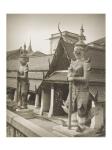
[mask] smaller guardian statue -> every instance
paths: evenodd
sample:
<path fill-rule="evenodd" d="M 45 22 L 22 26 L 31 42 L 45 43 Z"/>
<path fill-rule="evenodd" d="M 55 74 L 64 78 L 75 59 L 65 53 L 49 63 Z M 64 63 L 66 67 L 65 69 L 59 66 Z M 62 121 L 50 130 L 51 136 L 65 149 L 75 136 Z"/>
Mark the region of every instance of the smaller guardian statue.
<path fill-rule="evenodd" d="M 26 51 L 26 47 L 24 44 L 24 49 L 19 59 L 20 64 L 17 74 L 17 111 L 21 110 L 22 109 L 27 109 L 27 99 L 29 87 L 28 72 L 28 61 L 29 61 Z"/>

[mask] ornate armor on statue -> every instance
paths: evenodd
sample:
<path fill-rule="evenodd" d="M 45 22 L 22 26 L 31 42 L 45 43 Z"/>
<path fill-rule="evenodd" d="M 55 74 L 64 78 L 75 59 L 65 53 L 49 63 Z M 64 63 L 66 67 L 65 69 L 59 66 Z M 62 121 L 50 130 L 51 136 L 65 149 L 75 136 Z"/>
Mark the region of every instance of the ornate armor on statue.
<path fill-rule="evenodd" d="M 84 57 L 85 49 L 86 44 L 82 41 L 85 39 L 81 36 L 83 36 L 83 28 L 82 26 L 81 31 L 82 31 L 80 37 L 79 35 L 79 40 L 76 44 L 73 53 L 76 59 L 75 61 L 73 60 L 71 60 L 71 63 L 69 68 L 68 69 L 68 81 L 72 82 L 72 113 L 76 113 L 78 115 L 75 115 L 75 119 L 74 119 L 77 123 L 79 127 L 84 125 L 90 125 L 91 120 L 90 117 L 90 111 L 92 103 L 91 93 L 90 95 L 89 90 L 89 83 L 88 81 L 90 68 L 91 68 L 90 62 L 89 58 L 87 61 Z M 64 103 L 64 106 L 62 106 L 66 113 L 67 112 L 68 112 L 70 97 L 70 90 L 67 99 Z"/>

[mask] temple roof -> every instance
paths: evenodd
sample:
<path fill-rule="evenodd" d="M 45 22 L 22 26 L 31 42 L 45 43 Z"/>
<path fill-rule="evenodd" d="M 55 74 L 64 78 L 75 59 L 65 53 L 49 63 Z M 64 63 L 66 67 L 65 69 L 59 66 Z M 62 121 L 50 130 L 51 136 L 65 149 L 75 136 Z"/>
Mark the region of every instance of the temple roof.
<path fill-rule="evenodd" d="M 63 83 L 67 82 L 67 70 L 70 64 L 71 60 L 71 59 L 75 60 L 75 58 L 73 54 L 74 48 L 74 44 L 64 40 L 61 36 L 59 41 L 54 55 L 46 55 L 42 53 L 42 56 L 38 58 L 38 52 L 34 52 L 29 58 L 29 71 L 30 85 L 32 88 L 30 89 L 34 90 L 35 89 L 35 85 L 36 85 L 38 89 L 42 83 L 47 82 L 63 82 Z M 105 81 L 105 72 L 104 74 L 105 66 L 105 53 L 104 48 L 106 47 L 102 47 L 91 45 L 89 42 L 89 46 L 86 49 L 86 56 L 87 60 L 89 57 L 91 61 L 91 66 L 93 71 L 90 76 L 90 81 L 93 82 L 100 82 L 104 83 Z M 18 58 L 19 50 L 15 50 L 17 51 L 9 51 L 6 55 L 10 57 L 9 58 L 7 62 L 7 66 L 8 74 L 7 72 L 8 78 L 8 84 L 9 82 L 11 86 L 13 86 L 12 84 L 16 85 L 15 83 L 16 77 L 15 79 L 16 75 L 14 73 L 10 74 L 10 71 L 14 71 L 16 73 L 18 67 L 19 61 L 17 58 Z M 44 79 L 43 81 L 43 73 L 40 72 L 44 72 L 45 81 Z M 101 42 L 101 41 L 105 39 L 100 40 L 96 41 L 101 43 Z M 11 77 L 13 77 L 13 82 L 10 80 L 12 80 Z M 39 52 L 40 56 L 41 54 L 41 52 Z M 16 58 L 15 60 L 12 58 Z"/>
<path fill-rule="evenodd" d="M 29 70 L 36 71 L 37 69 L 37 71 L 41 70 L 45 71 L 43 70 L 49 70 L 49 64 L 52 60 L 52 57 L 54 56 L 50 55 L 46 55 L 41 57 L 33 56 L 29 57 L 29 63 L 28 61 Z M 7 61 L 7 70 L 12 71 L 10 70 L 15 71 L 18 69 L 19 61 L 20 60 L 12 60 L 14 59 Z"/>
<path fill-rule="evenodd" d="M 60 36 L 60 41 L 59 39 L 58 45 L 56 49 L 51 63 L 50 68 L 47 74 L 48 75 L 49 75 L 55 71 L 60 70 L 67 70 L 70 64 L 71 59 L 74 60 L 75 60 L 75 58 L 73 54 L 74 48 L 75 45 L 71 43 L 69 43 L 66 41 L 61 37 Z M 90 58 L 91 62 L 91 66 L 92 68 L 101 69 L 105 69 L 105 51 L 100 47 L 101 48 L 94 46 L 90 46 L 90 45 L 86 47 L 85 57 L 86 59 Z"/>
<path fill-rule="evenodd" d="M 46 83 L 48 80 L 48 82 L 61 83 L 68 83 L 67 76 L 68 70 L 65 70 L 61 71 L 57 71 L 53 72 L 50 76 L 45 79 Z M 94 82 L 101 83 L 105 83 L 105 74 L 103 73 L 98 73 L 97 71 L 97 74 L 94 70 L 90 72 L 89 81 L 89 82 L 93 83 L 92 82 L 96 83 Z"/>
<path fill-rule="evenodd" d="M 104 102 L 105 100 L 105 74 L 103 73 L 104 74 L 99 73 L 95 73 L 94 71 L 95 70 L 91 71 L 89 78 L 89 90 L 94 97 L 98 91 L 98 102 Z M 69 84 L 68 80 L 67 79 L 67 74 L 68 70 L 64 70 L 62 71 L 57 71 L 53 72 L 50 76 L 46 78 L 44 82 L 48 83 L 63 84 Z"/>
<path fill-rule="evenodd" d="M 39 57 L 35 56 L 29 57 L 29 61 L 28 65 L 29 67 L 29 71 L 28 76 L 30 84 L 30 89 L 28 90 L 35 91 L 37 89 L 38 89 L 42 82 L 44 77 L 49 69 L 50 62 L 52 61 L 52 55 L 46 55 L 48 56 Z M 19 60 L 9 60 L 7 63 L 7 87 L 16 88 L 17 86 L 17 78 L 16 80 L 17 74 L 17 70 L 19 66 Z"/>
<path fill-rule="evenodd" d="M 103 49 L 101 50 L 105 50 L 105 37 L 101 38 L 92 42 L 91 42 L 87 44 L 93 47 L 97 47 Z"/>
<path fill-rule="evenodd" d="M 16 50 L 7 51 L 7 60 L 13 60 L 11 59 L 16 60 L 20 57 L 20 49 L 16 49 Z M 27 51 L 28 53 L 29 58 L 31 56 L 35 56 L 39 57 L 41 56 L 45 56 L 47 55 L 39 51 L 34 51 L 36 52 L 31 51 Z M 22 48 L 21 50 L 23 50 Z"/>

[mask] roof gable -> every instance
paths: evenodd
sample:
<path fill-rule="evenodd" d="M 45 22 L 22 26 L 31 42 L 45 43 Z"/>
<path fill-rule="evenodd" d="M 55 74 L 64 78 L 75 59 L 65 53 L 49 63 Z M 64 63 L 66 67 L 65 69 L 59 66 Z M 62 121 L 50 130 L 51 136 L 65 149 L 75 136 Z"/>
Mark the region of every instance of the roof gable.
<path fill-rule="evenodd" d="M 49 70 L 46 76 L 47 76 L 54 72 L 55 71 L 59 70 L 63 70 L 68 69 L 69 66 L 72 58 L 74 61 L 75 59 L 73 54 L 74 44 L 68 43 L 65 41 L 64 40 L 61 36 L 60 38 L 56 49 L 51 63 L 50 66 Z"/>
<path fill-rule="evenodd" d="M 69 43 L 65 41 L 64 41 L 63 37 L 60 37 L 60 41 L 59 39 L 58 45 L 55 51 L 55 53 L 53 57 L 52 62 L 51 62 L 49 70 L 46 76 L 46 77 L 48 76 L 55 71 L 60 70 L 64 70 L 68 69 L 69 65 L 70 65 L 71 59 L 75 61 L 75 58 L 73 54 L 74 49 L 74 45 L 73 43 Z M 88 46 L 86 51 L 85 54 L 86 59 L 90 58 L 91 60 L 91 66 L 92 68 L 101 69 L 105 69 L 105 50 L 104 52 L 101 48 L 99 49 L 95 47 Z"/>

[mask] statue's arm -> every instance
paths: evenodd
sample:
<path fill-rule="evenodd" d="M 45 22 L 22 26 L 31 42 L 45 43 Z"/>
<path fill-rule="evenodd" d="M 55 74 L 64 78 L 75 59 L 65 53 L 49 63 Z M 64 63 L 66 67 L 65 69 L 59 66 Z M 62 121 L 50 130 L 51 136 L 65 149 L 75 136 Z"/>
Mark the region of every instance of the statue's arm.
<path fill-rule="evenodd" d="M 88 80 L 89 74 L 89 70 L 90 66 L 89 68 L 90 64 L 86 63 L 84 63 L 83 66 L 84 71 L 84 75 L 82 77 L 78 76 L 80 77 L 70 76 L 69 76 L 68 80 L 70 81 L 74 81 L 72 80 L 77 81 L 82 81 L 83 82 Z"/>
<path fill-rule="evenodd" d="M 73 76 L 73 68 L 71 64 L 70 65 L 69 69 L 68 67 L 68 72 L 67 77 L 68 79 Z"/>
<path fill-rule="evenodd" d="M 28 77 L 28 72 L 24 72 L 24 74 L 19 76 L 21 79 L 24 79 Z"/>
<path fill-rule="evenodd" d="M 19 78 L 23 79 L 28 78 L 28 66 L 26 66 L 24 70 L 24 74 L 22 75 L 19 74 Z"/>

